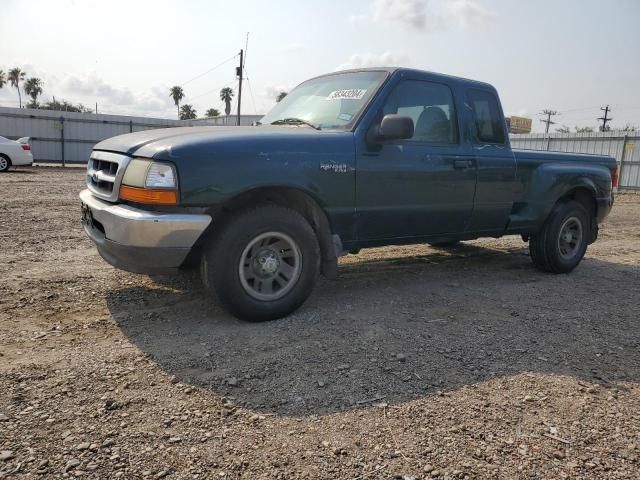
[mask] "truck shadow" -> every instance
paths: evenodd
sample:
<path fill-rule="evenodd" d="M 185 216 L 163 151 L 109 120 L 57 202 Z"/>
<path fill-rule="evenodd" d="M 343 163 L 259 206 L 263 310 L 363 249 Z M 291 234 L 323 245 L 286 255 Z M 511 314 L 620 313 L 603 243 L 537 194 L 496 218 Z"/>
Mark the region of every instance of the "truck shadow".
<path fill-rule="evenodd" d="M 640 327 L 636 313 L 640 274 L 639 267 L 586 258 L 572 275 L 546 275 L 535 270 L 522 249 L 497 250 L 467 245 L 448 251 L 424 247 L 409 255 L 387 254 L 385 258 L 348 257 L 341 266 L 338 280 L 322 281 L 304 307 L 289 318 L 261 324 L 243 323 L 223 312 L 214 301 L 206 298 L 196 277 L 162 278 L 154 287 L 131 287 L 112 292 L 107 301 L 111 314 L 126 336 L 165 370 L 183 382 L 205 387 L 257 411 L 296 416 L 330 413 L 379 401 L 393 404 L 487 380 L 523 372 L 537 372 L 570 375 L 590 382 L 611 383 L 640 380 Z"/>

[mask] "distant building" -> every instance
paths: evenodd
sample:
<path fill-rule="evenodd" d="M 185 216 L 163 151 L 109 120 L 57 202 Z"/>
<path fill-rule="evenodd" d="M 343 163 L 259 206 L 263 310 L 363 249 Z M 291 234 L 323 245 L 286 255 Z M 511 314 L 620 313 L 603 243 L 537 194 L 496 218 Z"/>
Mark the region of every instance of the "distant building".
<path fill-rule="evenodd" d="M 237 115 L 234 114 L 227 116 L 222 115 L 217 117 L 202 118 L 191 120 L 191 125 L 195 125 L 202 124 L 200 125 L 227 126 L 237 126 Z M 243 126 L 250 126 L 261 119 L 265 115 L 253 115 L 241 114 L 240 125 Z"/>
<path fill-rule="evenodd" d="M 527 134 L 531 132 L 532 126 L 532 119 L 528 118 L 515 116 L 506 117 L 506 121 L 509 133 L 518 134 Z"/>

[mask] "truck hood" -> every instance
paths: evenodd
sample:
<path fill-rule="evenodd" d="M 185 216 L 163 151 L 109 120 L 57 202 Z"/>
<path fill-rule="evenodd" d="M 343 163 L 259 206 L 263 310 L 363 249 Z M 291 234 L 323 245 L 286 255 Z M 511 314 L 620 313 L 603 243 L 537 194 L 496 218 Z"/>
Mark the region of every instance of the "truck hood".
<path fill-rule="evenodd" d="M 318 131 L 305 126 L 270 126 L 238 127 L 207 126 L 203 127 L 183 127 L 147 130 L 113 137 L 99 142 L 93 149 L 151 158 L 160 158 L 171 159 L 175 152 L 187 148 L 196 148 L 217 143 L 230 142 L 235 143 L 242 142 L 246 148 L 263 142 L 284 139 L 301 139 L 305 137 L 312 137 L 316 138 L 320 135 L 345 134 L 341 131 Z"/>

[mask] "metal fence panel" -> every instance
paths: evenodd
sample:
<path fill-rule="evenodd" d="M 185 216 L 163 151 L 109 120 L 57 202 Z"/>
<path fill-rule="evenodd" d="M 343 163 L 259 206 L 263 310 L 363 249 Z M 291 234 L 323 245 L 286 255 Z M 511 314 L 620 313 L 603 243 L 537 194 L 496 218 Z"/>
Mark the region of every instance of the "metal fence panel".
<path fill-rule="evenodd" d="M 560 134 L 554 133 L 547 136 L 543 134 L 518 134 L 510 135 L 511 144 L 513 148 L 529 150 L 539 150 L 590 154 L 607 155 L 615 158 L 618 164 L 619 172 L 619 189 L 640 189 L 640 131 L 632 132 L 625 132 L 613 131 L 611 132 L 578 133 Z"/>

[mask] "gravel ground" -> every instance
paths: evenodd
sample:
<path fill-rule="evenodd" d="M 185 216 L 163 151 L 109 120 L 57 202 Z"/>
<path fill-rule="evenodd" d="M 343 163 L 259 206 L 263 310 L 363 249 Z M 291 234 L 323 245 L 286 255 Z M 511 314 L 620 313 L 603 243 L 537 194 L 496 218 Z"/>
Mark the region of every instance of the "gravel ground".
<path fill-rule="evenodd" d="M 420 246 L 371 249 L 341 259 L 339 279 L 321 282 L 305 306 L 290 318 L 263 324 L 245 324 L 227 315 L 205 295 L 193 274 L 154 278 L 117 271 L 102 261 L 80 228 L 78 193 L 83 183 L 83 171 L 41 167 L 14 170 L 0 178 L 0 478 L 112 478 L 333 479 L 506 478 L 531 479 L 640 477 L 640 262 L 640 195 L 618 195 L 614 210 L 580 267 L 572 275 L 550 275 L 535 271 L 520 238 L 473 241 L 449 250 Z"/>

